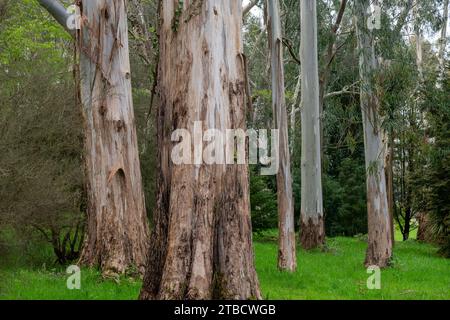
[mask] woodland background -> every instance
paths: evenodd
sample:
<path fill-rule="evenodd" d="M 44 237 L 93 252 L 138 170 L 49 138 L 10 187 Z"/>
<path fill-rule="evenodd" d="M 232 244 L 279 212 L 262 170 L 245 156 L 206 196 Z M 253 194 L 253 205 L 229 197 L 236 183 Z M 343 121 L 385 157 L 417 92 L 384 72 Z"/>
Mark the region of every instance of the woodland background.
<path fill-rule="evenodd" d="M 251 167 L 250 188 L 251 210 L 257 270 L 264 298 L 395 298 L 428 298 L 449 299 L 450 271 L 448 258 L 450 254 L 450 68 L 447 54 L 442 88 L 437 87 L 439 65 L 438 46 L 445 19 L 443 8 L 449 1 L 416 1 L 402 22 L 400 14 L 409 1 L 383 1 L 381 30 L 377 31 L 376 49 L 386 62 L 376 81 L 384 118 L 383 127 L 393 134 L 394 216 L 396 242 L 393 266 L 386 271 L 385 290 L 378 292 L 365 289 L 366 272 L 362 266 L 367 230 L 367 218 L 363 128 L 360 109 L 358 55 L 351 9 L 347 8 L 337 35 L 331 32 L 341 1 L 319 0 L 318 5 L 319 72 L 329 74 L 323 115 L 323 195 L 327 243 L 325 248 L 309 252 L 298 249 L 298 270 L 293 276 L 276 271 L 277 188 L 275 176 L 260 176 L 258 166 Z M 95 269 L 83 269 L 83 288 L 79 293 L 65 290 L 64 267 L 78 259 L 85 229 L 86 193 L 84 185 L 82 120 L 77 100 L 75 47 L 69 35 L 33 0 L 0 0 L 0 278 L 0 298 L 115 298 L 136 299 L 141 282 L 132 270 L 125 276 L 103 279 Z M 157 1 L 141 1 L 148 29 L 148 40 L 143 38 L 133 6 L 129 0 L 129 35 L 133 98 L 146 207 L 150 222 L 155 206 L 156 182 L 156 145 L 155 108 L 151 108 L 155 79 L 155 53 L 158 49 L 157 33 Z M 300 38 L 298 0 L 283 0 L 281 4 L 285 64 L 286 104 L 288 113 L 296 228 L 300 213 L 301 163 L 299 65 Z M 244 19 L 244 42 L 253 101 L 252 127 L 272 129 L 270 61 L 266 29 L 264 25 L 264 4 L 261 0 Z M 422 35 L 423 60 L 417 64 L 417 29 Z M 327 51 L 332 41 L 337 49 L 331 60 Z"/>

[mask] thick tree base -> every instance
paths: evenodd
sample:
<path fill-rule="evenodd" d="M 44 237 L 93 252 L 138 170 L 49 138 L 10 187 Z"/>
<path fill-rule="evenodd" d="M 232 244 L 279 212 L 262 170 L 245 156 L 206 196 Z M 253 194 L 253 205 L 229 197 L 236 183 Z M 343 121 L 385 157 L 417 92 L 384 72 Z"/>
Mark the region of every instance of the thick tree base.
<path fill-rule="evenodd" d="M 79 260 L 79 264 L 85 266 L 93 268 L 98 268 L 102 271 L 102 275 L 107 277 L 130 273 L 143 276 L 145 273 L 145 260 L 148 250 L 148 248 L 145 241 L 141 243 L 141 248 L 133 253 L 133 252 L 119 252 L 105 246 L 106 247 L 102 255 L 102 252 L 84 249 Z"/>
<path fill-rule="evenodd" d="M 425 242 L 429 243 L 433 242 L 433 237 L 429 229 L 429 218 L 427 214 L 425 213 L 421 213 L 417 215 L 418 225 L 419 223 L 417 234 L 417 240 L 421 242 Z"/>
<path fill-rule="evenodd" d="M 366 255 L 365 264 L 364 262 L 365 267 L 376 266 L 380 268 L 385 268 L 390 266 L 392 258 L 390 253 L 389 253 L 387 249 L 386 252 L 381 255 L 376 255 L 374 246 L 369 244 L 369 246 L 367 250 Z"/>
<path fill-rule="evenodd" d="M 297 265 L 295 259 L 295 257 L 293 261 L 290 261 L 287 259 L 285 257 L 281 251 L 282 250 L 279 250 L 278 255 L 278 270 L 284 272 L 295 272 L 297 269 Z"/>
<path fill-rule="evenodd" d="M 316 223 L 312 218 L 308 219 L 306 223 L 301 218 L 300 235 L 300 242 L 302 249 L 309 250 L 323 247 L 325 243 L 325 233 L 323 217 L 320 215 Z"/>

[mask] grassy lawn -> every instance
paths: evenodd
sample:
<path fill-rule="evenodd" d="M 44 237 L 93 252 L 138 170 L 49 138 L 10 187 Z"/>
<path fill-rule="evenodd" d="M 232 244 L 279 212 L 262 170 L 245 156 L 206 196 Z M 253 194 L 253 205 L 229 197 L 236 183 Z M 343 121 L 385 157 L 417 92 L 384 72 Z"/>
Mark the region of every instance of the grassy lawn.
<path fill-rule="evenodd" d="M 326 252 L 310 252 L 298 251 L 298 272 L 291 274 L 279 272 L 276 267 L 277 249 L 274 233 L 267 233 L 262 236 L 257 236 L 255 242 L 256 264 L 264 299 L 450 299 L 450 261 L 436 256 L 436 249 L 432 246 L 418 243 L 414 240 L 396 243 L 393 267 L 382 271 L 381 280 L 381 290 L 368 290 L 365 284 L 369 275 L 363 266 L 366 245 L 364 241 L 356 238 L 336 238 L 328 239 Z M 110 279 L 102 279 L 97 271 L 86 269 L 82 270 L 81 290 L 66 290 L 66 275 L 63 268 L 51 269 L 43 267 L 31 269 L 32 268 L 4 268 L 0 270 L 1 284 L 0 299 L 136 299 L 142 282 L 130 278 Z"/>

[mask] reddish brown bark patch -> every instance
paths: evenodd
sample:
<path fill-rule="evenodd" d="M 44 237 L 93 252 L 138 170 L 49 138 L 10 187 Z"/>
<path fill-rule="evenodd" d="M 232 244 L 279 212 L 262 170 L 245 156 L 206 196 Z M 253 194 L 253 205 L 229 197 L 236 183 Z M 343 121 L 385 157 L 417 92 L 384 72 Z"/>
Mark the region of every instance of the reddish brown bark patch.
<path fill-rule="evenodd" d="M 313 219 L 309 218 L 306 224 L 302 218 L 300 229 L 300 239 L 301 247 L 306 250 L 309 250 L 323 247 L 325 240 L 325 233 L 323 217 L 320 215 L 316 224 Z"/>

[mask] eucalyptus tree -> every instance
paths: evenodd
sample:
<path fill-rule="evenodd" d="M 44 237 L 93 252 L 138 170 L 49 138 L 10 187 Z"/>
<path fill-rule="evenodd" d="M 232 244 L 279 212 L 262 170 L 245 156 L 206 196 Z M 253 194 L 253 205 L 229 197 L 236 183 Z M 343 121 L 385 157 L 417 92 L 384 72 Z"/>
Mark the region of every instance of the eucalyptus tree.
<path fill-rule="evenodd" d="M 160 57 L 158 77 L 159 106 L 157 121 L 159 164 L 157 207 L 155 211 L 148 263 L 140 299 L 256 299 L 261 298 L 253 257 L 249 193 L 249 173 L 247 164 L 224 165 L 217 158 L 209 164 L 202 161 L 201 152 L 180 164 L 175 164 L 171 158 L 175 150 L 171 140 L 174 130 L 184 129 L 196 136 L 196 132 L 224 131 L 230 129 L 245 130 L 248 95 L 246 81 L 246 59 L 243 54 L 242 31 L 242 0 L 217 1 L 209 0 L 185 2 L 181 1 L 162 0 L 160 10 Z M 193 145 L 197 150 L 203 146 L 203 140 Z"/>
<path fill-rule="evenodd" d="M 290 154 L 289 145 L 288 126 L 285 93 L 283 46 L 279 4 L 278 0 L 269 0 L 267 3 L 269 39 L 269 46 L 271 54 L 272 98 L 272 105 L 275 127 L 279 132 L 279 146 L 278 155 L 279 169 L 277 176 L 278 211 L 279 219 L 278 226 L 279 232 L 278 268 L 281 270 L 296 271 L 296 260 L 295 237 L 294 212 Z"/>
<path fill-rule="evenodd" d="M 301 68 L 301 87 L 302 107 L 301 111 L 302 143 L 301 180 L 301 209 L 300 232 L 300 241 L 303 248 L 310 249 L 322 246 L 325 240 L 324 219 L 323 210 L 322 187 L 321 145 L 320 122 L 320 111 L 318 61 L 317 18 L 316 0 L 300 1 L 301 25 L 301 48 L 300 52 Z"/>
<path fill-rule="evenodd" d="M 71 15 L 58 0 L 37 0 L 76 40 L 79 58 L 80 100 L 84 120 L 85 162 L 88 195 L 87 214 L 88 218 L 86 239 L 80 261 L 87 265 L 99 265 L 104 273 L 123 273 L 130 267 L 135 266 L 143 273 L 148 247 L 148 232 L 141 175 L 132 97 L 128 42 L 128 34 L 126 4 L 126 0 L 78 0 L 77 14 Z M 78 29 L 71 29 L 68 21 L 80 18 Z"/>
<path fill-rule="evenodd" d="M 358 47 L 360 82 L 360 99 L 363 120 L 366 170 L 368 225 L 368 247 L 365 262 L 367 266 L 375 265 L 381 267 L 385 267 L 389 265 L 392 254 L 392 232 L 388 205 L 384 158 L 385 149 L 384 134 L 382 126 L 381 106 L 375 85 L 375 77 L 378 67 L 375 51 L 373 30 L 369 28 L 368 22 L 371 18 L 369 14 L 370 4 L 369 0 L 354 1 L 354 10 L 356 21 L 356 30 Z"/>

